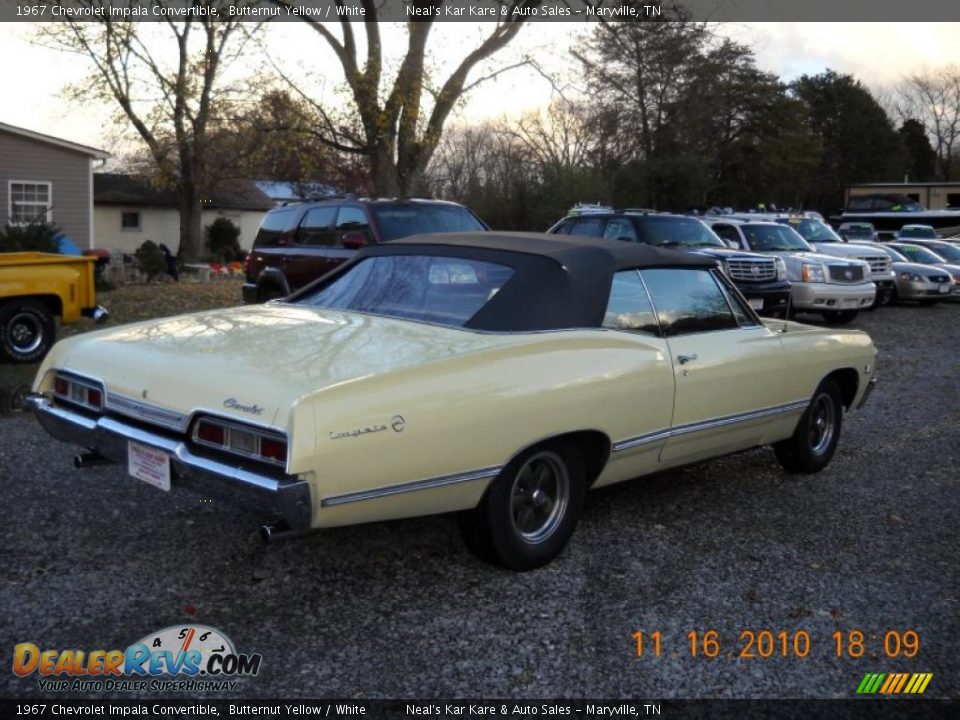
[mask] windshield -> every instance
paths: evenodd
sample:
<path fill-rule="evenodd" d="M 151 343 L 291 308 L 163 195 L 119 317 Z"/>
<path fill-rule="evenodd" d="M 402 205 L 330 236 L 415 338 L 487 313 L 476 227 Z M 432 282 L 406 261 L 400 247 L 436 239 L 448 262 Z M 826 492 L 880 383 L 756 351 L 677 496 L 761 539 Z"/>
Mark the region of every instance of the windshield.
<path fill-rule="evenodd" d="M 741 226 L 743 232 L 751 250 L 759 252 L 784 251 L 799 251 L 812 252 L 813 248 L 798 234 L 789 227 L 778 225 L 753 225 L 748 223 Z"/>
<path fill-rule="evenodd" d="M 637 220 L 642 242 L 651 245 L 666 247 L 678 246 L 695 247 L 726 247 L 717 235 L 702 222 L 694 218 L 671 216 L 645 216 Z"/>
<path fill-rule="evenodd" d="M 905 238 L 936 239 L 937 237 L 935 230 L 931 227 L 927 226 L 907 226 L 902 228 L 898 234 L 898 237 Z"/>
<path fill-rule="evenodd" d="M 507 283 L 514 271 L 510 267 L 481 261 L 450 257 L 407 255 L 370 257 L 362 260 L 335 279 L 296 301 L 300 305 L 322 308 L 355 311 L 390 317 L 436 323 L 461 328 Z"/>
<path fill-rule="evenodd" d="M 895 248 L 912 261 L 923 264 L 941 264 L 946 262 L 944 258 L 925 248 L 913 245 L 900 245 Z"/>
<path fill-rule="evenodd" d="M 873 239 L 875 231 L 872 225 L 852 225 L 841 229 L 844 235 L 845 234 L 847 238 L 852 238 Z"/>
<path fill-rule="evenodd" d="M 843 242 L 841 238 L 826 224 L 818 220 L 807 218 L 787 218 L 777 221 L 788 225 L 795 230 L 805 239 L 811 243 L 820 243 Z"/>
<path fill-rule="evenodd" d="M 960 247 L 946 243 L 938 243 L 936 244 L 931 244 L 930 249 L 938 255 L 942 257 L 951 263 L 960 263 Z"/>
<path fill-rule="evenodd" d="M 897 250 L 889 246 L 875 245 L 876 246 L 869 246 L 881 250 L 887 254 L 894 262 L 908 262 L 908 258 L 906 257 Z"/>
<path fill-rule="evenodd" d="M 462 206 L 419 203 L 377 203 L 372 205 L 372 212 L 376 217 L 381 230 L 382 241 L 387 241 L 424 233 L 483 231 L 488 230 L 472 213 Z"/>

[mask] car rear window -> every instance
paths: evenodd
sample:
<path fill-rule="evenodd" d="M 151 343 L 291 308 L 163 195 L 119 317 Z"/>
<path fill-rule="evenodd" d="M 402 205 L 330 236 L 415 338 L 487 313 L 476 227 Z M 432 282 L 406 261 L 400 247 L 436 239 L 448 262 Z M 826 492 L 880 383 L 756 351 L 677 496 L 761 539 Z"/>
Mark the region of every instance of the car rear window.
<path fill-rule="evenodd" d="M 372 205 L 372 211 L 380 226 L 382 242 L 420 234 L 432 233 L 484 231 L 488 229 L 467 209 L 454 205 L 439 205 L 415 203 L 391 203 Z"/>
<path fill-rule="evenodd" d="M 355 311 L 390 317 L 435 323 L 455 327 L 463 327 L 510 279 L 514 272 L 509 266 L 462 258 L 416 255 L 387 255 L 363 259 L 333 280 L 298 300 L 298 304 L 321 308 Z"/>
<path fill-rule="evenodd" d="M 254 243 L 257 247 L 274 245 L 281 234 L 287 227 L 294 213 L 293 209 L 282 211 L 270 212 L 265 215 Z"/>

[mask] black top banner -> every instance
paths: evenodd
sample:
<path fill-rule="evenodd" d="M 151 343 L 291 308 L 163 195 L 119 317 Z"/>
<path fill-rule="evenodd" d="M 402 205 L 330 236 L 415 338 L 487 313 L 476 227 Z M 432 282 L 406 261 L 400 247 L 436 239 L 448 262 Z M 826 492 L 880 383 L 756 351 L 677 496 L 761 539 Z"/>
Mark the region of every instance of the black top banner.
<path fill-rule="evenodd" d="M 776 720 L 780 718 L 811 720 L 845 720 L 849 718 L 896 718 L 900 720 L 945 720 L 956 716 L 956 701 L 926 701 L 910 702 L 818 700 L 579 700 L 509 699 L 469 700 L 327 700 L 298 699 L 216 700 L 94 700 L 46 699 L 26 701 L 0 700 L 0 712 L 4 718 L 99 717 L 138 718 L 230 718 L 234 720 L 261 720 L 265 718 L 335 718 L 423 720 L 427 718 L 460 718 L 467 720 L 492 718 L 569 720 L 601 718 L 613 720 L 652 718 L 659 720 Z"/>
<path fill-rule="evenodd" d="M 84 21 L 95 22 L 118 21 L 165 22 L 191 19 L 254 22 L 308 21 L 319 22 L 396 22 L 400 21 L 479 22 L 499 23 L 523 21 L 556 22 L 602 22 L 668 20 L 682 14 L 690 19 L 713 21 L 868 21 L 903 22 L 960 20 L 960 3 L 955 0 L 793 0 L 683 0 L 677 3 L 646 0 L 0 0 L 0 21 L 29 22 Z"/>

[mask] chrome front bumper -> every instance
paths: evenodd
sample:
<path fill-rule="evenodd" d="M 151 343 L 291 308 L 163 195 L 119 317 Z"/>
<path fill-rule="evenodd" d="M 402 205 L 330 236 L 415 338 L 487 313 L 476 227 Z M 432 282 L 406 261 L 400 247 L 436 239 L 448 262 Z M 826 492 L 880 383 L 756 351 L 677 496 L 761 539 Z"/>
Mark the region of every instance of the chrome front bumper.
<path fill-rule="evenodd" d="M 55 438 L 90 449 L 109 459 L 124 464 L 128 461 L 128 441 L 134 441 L 160 450 L 170 455 L 172 487 L 189 489 L 208 497 L 217 497 L 257 513 L 265 520 L 283 522 L 292 530 L 305 530 L 311 527 L 312 511 L 310 487 L 307 481 L 295 476 L 274 477 L 194 454 L 183 440 L 155 433 L 107 416 L 93 418 L 54 404 L 47 396 L 32 393 L 26 400 L 28 407 L 33 410 L 44 429 Z"/>

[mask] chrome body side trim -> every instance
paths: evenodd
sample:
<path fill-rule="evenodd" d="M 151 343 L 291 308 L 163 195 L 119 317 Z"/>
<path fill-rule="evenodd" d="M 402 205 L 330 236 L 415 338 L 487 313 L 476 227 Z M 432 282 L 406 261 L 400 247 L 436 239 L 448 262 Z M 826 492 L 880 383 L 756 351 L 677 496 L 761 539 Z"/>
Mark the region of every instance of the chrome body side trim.
<path fill-rule="evenodd" d="M 862 397 L 856 408 L 858 410 L 864 407 L 874 388 L 878 381 L 878 377 L 875 374 L 868 382 L 866 388 Z"/>
<path fill-rule="evenodd" d="M 428 490 L 471 481 L 493 478 L 501 472 L 502 466 L 494 466 L 476 470 L 377 488 L 324 498 L 321 502 L 321 507 L 330 507 L 355 502 L 376 499 L 409 492 Z"/>
<path fill-rule="evenodd" d="M 810 400 L 804 399 L 785 404 L 732 415 L 723 416 L 704 421 L 678 426 L 624 439 L 613 444 L 612 451 L 614 453 L 661 441 L 665 441 L 671 437 L 684 435 L 750 421 L 781 414 L 799 411 L 805 409 L 809 404 Z"/>
<path fill-rule="evenodd" d="M 55 438 L 94 450 L 105 457 L 122 464 L 128 462 L 128 445 L 131 440 L 164 451 L 170 456 L 173 486 L 187 488 L 207 496 L 218 496 L 233 504 L 248 508 L 270 519 L 283 521 L 292 529 L 309 529 L 312 523 L 312 505 L 309 481 L 297 476 L 262 473 L 194 454 L 183 438 L 167 436 L 133 426 L 108 416 L 91 417 L 54 404 L 46 395 L 30 394 L 26 401 L 46 431 Z"/>

